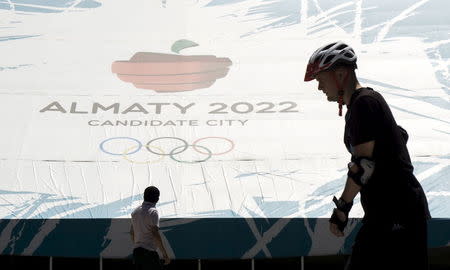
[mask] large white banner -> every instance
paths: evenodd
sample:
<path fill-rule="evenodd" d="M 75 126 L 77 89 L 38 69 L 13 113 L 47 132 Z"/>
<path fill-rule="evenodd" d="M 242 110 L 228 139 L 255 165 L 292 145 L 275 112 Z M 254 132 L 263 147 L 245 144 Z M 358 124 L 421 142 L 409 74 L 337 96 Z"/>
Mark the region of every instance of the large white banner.
<path fill-rule="evenodd" d="M 407 0 L 395 1 L 355 0 L 326 1 L 318 0 L 215 0 L 57 1 L 0 0 L 0 114 L 2 127 L 0 134 L 0 219 L 18 219 L 127 218 L 134 207 L 141 203 L 143 190 L 151 184 L 161 189 L 160 213 L 163 218 L 237 217 L 254 218 L 325 218 L 331 214 L 333 195 L 339 196 L 346 178 L 346 165 L 350 157 L 343 144 L 344 118 L 338 116 L 337 104 L 327 102 L 315 83 L 303 83 L 303 76 L 309 56 L 317 47 L 339 39 L 354 47 L 359 58 L 357 74 L 362 85 L 371 87 L 383 94 L 398 121 L 410 134 L 408 145 L 417 177 L 425 189 L 433 218 L 450 218 L 450 155 L 449 80 L 450 24 L 447 1 Z M 358 201 L 350 214 L 354 217 L 363 217 L 362 209 Z M 2 237 L 12 237 L 12 232 L 4 229 Z"/>

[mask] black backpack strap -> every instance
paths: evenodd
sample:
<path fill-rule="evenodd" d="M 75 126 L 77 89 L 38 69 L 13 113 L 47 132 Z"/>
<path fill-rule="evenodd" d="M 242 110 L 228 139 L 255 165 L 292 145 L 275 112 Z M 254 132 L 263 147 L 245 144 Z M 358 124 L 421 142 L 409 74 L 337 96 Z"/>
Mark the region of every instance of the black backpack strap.
<path fill-rule="evenodd" d="M 403 138 L 406 144 L 409 138 L 409 136 L 407 132 L 404 128 L 399 125 L 398 126 L 398 127 Z"/>

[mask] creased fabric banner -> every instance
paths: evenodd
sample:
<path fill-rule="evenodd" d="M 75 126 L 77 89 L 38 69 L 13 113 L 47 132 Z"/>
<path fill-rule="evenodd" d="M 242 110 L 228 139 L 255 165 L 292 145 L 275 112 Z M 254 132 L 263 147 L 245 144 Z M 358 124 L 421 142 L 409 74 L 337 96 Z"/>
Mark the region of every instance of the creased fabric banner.
<path fill-rule="evenodd" d="M 450 31 L 449 2 L 442 0 L 403 0 L 399 1 L 353 0 L 258 0 L 150 0 L 123 1 L 80 0 L 50 1 L 0 0 L 0 112 L 2 127 L 0 134 L 0 254 L 103 257 L 126 257 L 130 255 L 129 220 L 131 211 L 142 202 L 142 193 L 147 186 L 154 185 L 161 189 L 160 211 L 164 236 L 173 258 L 235 258 L 280 257 L 349 253 L 363 213 L 358 197 L 350 215 L 354 219 L 345 238 L 334 238 L 328 230 L 327 220 L 333 208 L 332 197 L 339 196 L 344 186 L 349 155 L 343 144 L 344 119 L 338 116 L 337 105 L 326 101 L 313 84 L 302 83 L 308 57 L 319 46 L 338 39 L 351 44 L 358 56 L 357 74 L 362 84 L 373 88 L 383 94 L 398 122 L 410 135 L 408 146 L 417 177 L 426 192 L 433 218 L 430 222 L 429 245 L 435 247 L 449 245 L 450 237 L 445 228 L 450 220 L 450 75 L 449 71 Z M 194 238 L 198 244 L 198 250 L 189 249 Z"/>

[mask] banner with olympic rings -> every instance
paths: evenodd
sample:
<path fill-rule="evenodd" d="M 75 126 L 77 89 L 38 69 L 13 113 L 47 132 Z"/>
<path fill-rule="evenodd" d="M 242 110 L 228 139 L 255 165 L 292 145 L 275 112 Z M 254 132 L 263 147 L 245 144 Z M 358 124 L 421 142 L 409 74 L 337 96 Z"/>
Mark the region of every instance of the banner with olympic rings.
<path fill-rule="evenodd" d="M 166 156 L 176 162 L 183 163 L 193 164 L 208 161 L 213 155 L 217 156 L 226 154 L 230 152 L 234 149 L 234 142 L 228 138 L 222 137 L 203 137 L 195 140 L 191 145 L 184 139 L 177 137 L 158 137 L 150 140 L 144 145 L 139 140 L 129 137 L 114 137 L 103 140 L 100 144 L 99 147 L 101 151 L 107 154 L 115 156 L 121 156 L 126 160 L 132 163 L 142 163 L 146 164 L 159 162 Z M 229 144 L 229 148 L 227 150 L 219 152 L 212 152 L 211 149 L 201 145 L 200 142 L 213 139 L 217 139 L 223 142 L 224 141 Z M 105 148 L 107 144 L 117 141 L 129 141 L 133 142 L 134 146 L 128 147 L 122 152 L 111 152 Z M 144 148 L 150 153 L 158 157 L 154 160 L 137 161 L 133 160 L 129 157 L 143 149 Z M 188 147 L 205 157 L 192 160 L 180 160 L 177 156 L 188 150 Z M 164 140 L 170 140 L 177 141 L 180 145 L 168 150 L 157 146 L 154 144 Z"/>
<path fill-rule="evenodd" d="M 239 228 L 239 239 L 248 239 L 244 249 L 223 246 L 224 257 L 264 257 L 292 255 L 287 248 L 277 254 L 278 246 L 293 239 L 301 239 L 302 254 L 335 254 L 349 247 L 364 211 L 357 199 L 351 213 L 355 221 L 345 240 L 329 245 L 322 220 L 329 217 L 333 208 L 332 197 L 340 195 L 346 178 L 346 166 L 350 157 L 342 142 L 345 120 L 339 117 L 337 104 L 327 101 L 317 88 L 317 83 L 303 83 L 308 56 L 320 46 L 338 39 L 352 45 L 358 57 L 357 75 L 362 85 L 372 87 L 385 97 L 398 123 L 410 134 L 408 147 L 417 177 L 425 190 L 433 216 L 435 228 L 443 228 L 450 216 L 450 144 L 449 97 L 450 91 L 448 9 L 450 2 L 429 0 L 341 0 L 335 1 L 313 0 L 137 0 L 130 2 L 118 0 L 55 0 L 37 1 L 0 0 L 0 113 L 1 117 L 0 148 L 0 254 L 58 254 L 61 243 L 48 236 L 88 223 L 99 232 L 89 244 L 96 247 L 81 256 L 128 256 L 123 237 L 125 224 L 116 220 L 129 218 L 131 211 L 141 203 L 143 190 L 150 185 L 158 186 L 162 194 L 158 208 L 165 223 L 167 239 L 174 257 L 191 257 L 176 240 L 185 233 L 195 235 L 212 225 L 208 238 L 212 238 L 233 220 Z M 447 244 L 450 236 L 436 233 L 431 236 L 433 246 Z M 198 257 L 212 258 L 218 255 L 205 248 Z M 23 227 L 30 233 L 21 234 Z"/>

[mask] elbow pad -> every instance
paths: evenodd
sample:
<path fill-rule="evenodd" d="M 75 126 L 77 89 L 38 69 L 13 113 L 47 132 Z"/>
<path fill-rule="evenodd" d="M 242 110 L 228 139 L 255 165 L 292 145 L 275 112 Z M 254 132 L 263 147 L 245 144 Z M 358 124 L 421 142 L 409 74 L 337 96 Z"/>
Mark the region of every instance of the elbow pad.
<path fill-rule="evenodd" d="M 363 157 L 356 157 L 352 156 L 352 160 L 353 161 L 348 164 L 348 177 L 352 178 L 357 185 L 362 186 L 366 185 L 369 181 L 373 174 L 375 167 L 375 163 L 371 158 Z M 351 167 L 355 166 L 356 165 L 357 167 L 357 172 L 352 172 Z"/>

